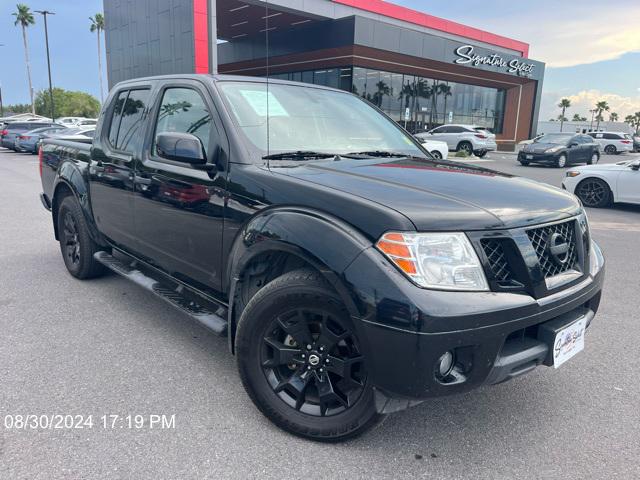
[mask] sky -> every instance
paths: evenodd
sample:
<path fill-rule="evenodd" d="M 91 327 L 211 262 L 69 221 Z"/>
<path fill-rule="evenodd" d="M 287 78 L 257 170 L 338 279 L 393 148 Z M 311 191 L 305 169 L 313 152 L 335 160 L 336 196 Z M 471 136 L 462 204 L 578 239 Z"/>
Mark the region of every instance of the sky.
<path fill-rule="evenodd" d="M 548 119 L 560 114 L 556 105 L 562 97 L 570 98 L 573 105 L 567 113 L 570 118 L 575 112 L 588 117 L 588 110 L 600 99 L 606 100 L 621 118 L 640 109 L 640 0 L 611 0 L 603 4 L 602 0 L 537 0 L 533 2 L 522 0 L 457 0 L 448 2 L 419 0 L 393 0 L 397 4 L 530 43 L 530 57 L 546 63 L 540 119 Z M 89 31 L 89 17 L 102 10 L 102 0 L 21 0 L 35 10 L 49 9 L 57 13 L 49 18 L 49 30 L 53 83 L 65 89 L 86 91 L 99 98 L 99 87 L 96 34 Z M 0 83 L 5 104 L 29 102 L 21 29 L 13 25 L 16 0 L 0 0 L 0 50 Z M 44 30 L 41 16 L 36 16 L 36 25 L 29 28 L 28 33 L 34 87 L 35 91 L 48 87 L 44 43 Z"/>

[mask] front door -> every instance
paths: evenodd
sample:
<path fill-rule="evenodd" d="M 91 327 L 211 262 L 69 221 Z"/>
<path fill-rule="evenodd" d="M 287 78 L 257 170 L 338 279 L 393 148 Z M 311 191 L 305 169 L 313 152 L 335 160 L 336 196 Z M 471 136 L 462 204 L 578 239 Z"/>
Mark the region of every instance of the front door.
<path fill-rule="evenodd" d="M 104 114 L 104 122 L 99 139 L 95 137 L 92 152 L 92 160 L 90 168 L 90 184 L 92 209 L 98 230 L 114 244 L 127 250 L 135 250 L 136 240 L 133 206 L 134 161 L 139 157 L 142 142 L 144 118 L 150 93 L 150 88 L 128 88 L 115 94 Z"/>
<path fill-rule="evenodd" d="M 221 291 L 221 265 L 224 201 L 226 189 L 226 173 L 214 167 L 212 160 L 215 151 L 220 155 L 226 155 L 228 147 L 219 118 L 208 93 L 197 80 L 161 84 L 151 121 L 152 127 L 142 158 L 136 167 L 134 204 L 139 251 L 145 260 L 177 278 L 187 280 L 206 290 Z M 177 132 L 193 134 L 200 139 L 206 153 L 208 165 L 204 168 L 161 158 L 155 153 L 155 135 L 164 132 Z"/>

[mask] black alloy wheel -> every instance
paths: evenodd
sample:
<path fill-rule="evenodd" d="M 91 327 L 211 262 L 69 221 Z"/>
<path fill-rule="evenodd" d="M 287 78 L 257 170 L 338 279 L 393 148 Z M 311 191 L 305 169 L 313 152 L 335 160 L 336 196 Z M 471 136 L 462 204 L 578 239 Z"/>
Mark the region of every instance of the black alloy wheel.
<path fill-rule="evenodd" d="M 363 392 L 366 378 L 363 360 L 351 331 L 344 327 L 328 312 L 322 310 L 302 308 L 295 309 L 278 316 L 271 324 L 263 341 L 261 362 L 264 374 L 274 391 L 285 403 L 299 411 L 314 416 L 328 416 L 343 412 L 357 401 Z"/>
<path fill-rule="evenodd" d="M 607 184 L 603 180 L 596 178 L 589 178 L 582 181 L 577 187 L 575 193 L 586 207 L 600 208 L 608 206 L 611 202 L 611 192 Z"/>
<path fill-rule="evenodd" d="M 62 219 L 63 228 L 61 234 L 61 238 L 63 253 L 65 257 L 65 262 L 75 267 L 79 266 L 81 256 L 79 234 L 77 224 L 70 210 L 66 210 Z"/>
<path fill-rule="evenodd" d="M 443 157 L 441 153 L 439 151 L 435 150 L 430 152 L 432 156 L 436 159 L 442 159 Z"/>
<path fill-rule="evenodd" d="M 606 153 L 612 155 L 617 153 L 617 150 L 615 146 L 613 145 L 607 145 L 604 150 L 605 152 Z"/>
<path fill-rule="evenodd" d="M 464 141 L 458 145 L 457 151 L 461 151 L 465 152 L 468 156 L 471 156 L 473 152 L 473 148 L 471 144 L 471 143 Z"/>
<path fill-rule="evenodd" d="M 364 355 L 348 314 L 337 295 L 318 273 L 311 270 L 303 269 L 286 273 L 266 285 L 251 299 L 242 313 L 237 329 L 236 344 L 239 371 L 246 390 L 260 411 L 278 426 L 295 434 L 315 440 L 337 441 L 358 435 L 377 423 L 382 417 L 376 413 L 372 387 L 368 381 Z"/>
<path fill-rule="evenodd" d="M 61 251 L 65 265 L 72 276 L 81 279 L 93 278 L 104 273 L 104 267 L 92 256 L 101 249 L 92 239 L 89 233 L 88 227 L 80 206 L 74 196 L 67 196 L 61 201 L 57 211 L 57 217 L 58 235 Z"/>

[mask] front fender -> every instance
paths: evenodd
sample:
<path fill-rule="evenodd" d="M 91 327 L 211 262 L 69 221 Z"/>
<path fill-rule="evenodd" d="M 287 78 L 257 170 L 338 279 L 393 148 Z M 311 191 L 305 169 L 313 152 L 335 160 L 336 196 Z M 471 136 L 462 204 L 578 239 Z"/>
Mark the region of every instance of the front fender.
<path fill-rule="evenodd" d="M 238 282 L 245 267 L 260 254 L 267 252 L 285 252 L 302 259 L 317 269 L 336 290 L 343 300 L 351 315 L 358 315 L 356 306 L 341 278 L 343 272 L 363 250 L 371 246 L 371 242 L 359 231 L 343 221 L 326 213 L 304 208 L 290 207 L 276 207 L 264 210 L 250 220 L 239 232 L 230 251 L 227 267 L 227 283 L 230 301 L 229 318 L 229 328 L 233 330 L 233 300 Z"/>

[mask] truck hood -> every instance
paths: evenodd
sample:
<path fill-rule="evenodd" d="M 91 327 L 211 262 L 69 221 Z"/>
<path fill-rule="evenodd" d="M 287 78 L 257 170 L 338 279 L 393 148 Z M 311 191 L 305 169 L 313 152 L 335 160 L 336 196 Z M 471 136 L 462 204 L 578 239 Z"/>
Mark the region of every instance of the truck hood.
<path fill-rule="evenodd" d="M 477 230 L 511 228 L 559 220 L 578 214 L 581 208 L 576 197 L 560 189 L 545 184 L 483 168 L 455 162 L 420 159 L 370 159 L 362 160 L 342 158 L 338 160 L 310 162 L 272 162 L 269 167 L 273 172 L 293 177 L 364 198 L 395 210 L 406 216 L 420 231 Z"/>

